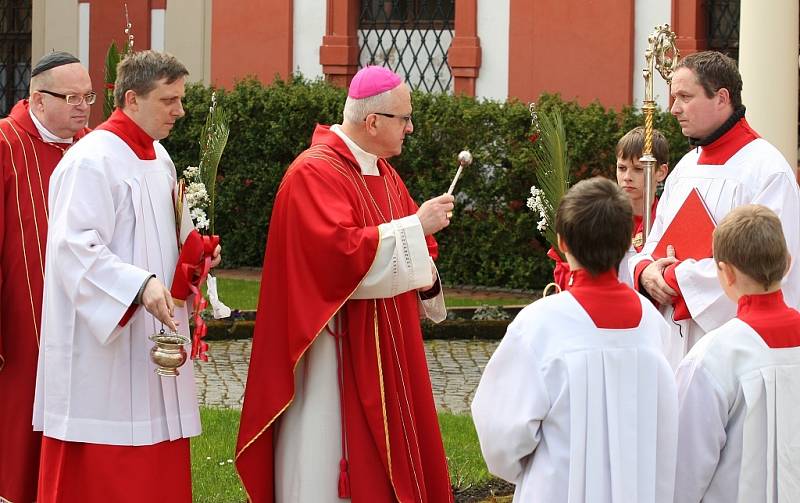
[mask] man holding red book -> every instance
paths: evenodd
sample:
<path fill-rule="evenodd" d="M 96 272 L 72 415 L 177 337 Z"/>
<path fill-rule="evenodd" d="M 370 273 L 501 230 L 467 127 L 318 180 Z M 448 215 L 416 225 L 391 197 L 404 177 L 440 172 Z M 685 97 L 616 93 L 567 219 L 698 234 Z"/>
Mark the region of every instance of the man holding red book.
<path fill-rule="evenodd" d="M 711 231 L 702 222 L 718 222 L 735 207 L 747 204 L 761 204 L 775 211 L 781 220 L 790 252 L 800 247 L 800 196 L 794 173 L 780 152 L 751 128 L 744 117 L 745 109 L 741 100 L 742 80 L 734 60 L 717 52 L 707 51 L 689 55 L 680 62 L 672 78 L 671 91 L 674 102 L 671 110 L 694 149 L 685 155 L 668 178 L 657 211 L 652 230 L 642 251 L 631 259 L 629 264 L 635 287 L 659 304 L 673 331 L 667 356 L 674 367 L 701 336 L 736 316 L 736 306 L 724 294 L 717 281 L 716 268 L 710 254 Z M 787 305 L 797 306 L 800 299 L 800 270 L 793 265 L 783 281 Z M 695 190 L 704 205 L 692 205 L 690 196 Z M 675 257 L 659 255 L 656 249 L 674 249 Z M 689 251 L 708 248 L 707 256 L 695 256 Z M 670 234 L 689 238 L 666 238 L 668 242 L 660 243 L 668 229 Z"/>

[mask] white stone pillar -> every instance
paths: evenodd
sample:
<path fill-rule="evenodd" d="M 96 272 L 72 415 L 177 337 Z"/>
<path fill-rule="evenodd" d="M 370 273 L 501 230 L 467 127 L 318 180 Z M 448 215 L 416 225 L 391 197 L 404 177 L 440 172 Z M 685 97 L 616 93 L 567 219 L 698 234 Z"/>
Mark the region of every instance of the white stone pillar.
<path fill-rule="evenodd" d="M 189 71 L 188 81 L 193 82 L 202 81 L 205 85 L 209 85 L 211 81 L 210 59 L 211 49 L 211 22 L 212 0 L 169 0 L 166 5 L 162 28 L 163 36 L 162 49 L 174 55 L 186 66 Z"/>
<path fill-rule="evenodd" d="M 150 45 L 150 49 L 161 52 L 165 51 L 165 23 L 166 9 L 160 8 L 155 8 L 150 11 L 151 30 L 150 31 L 151 36 Z"/>
<path fill-rule="evenodd" d="M 90 3 L 86 2 L 78 3 L 79 8 L 78 51 L 77 55 L 83 65 L 88 71 L 89 67 L 90 33 Z"/>
<path fill-rule="evenodd" d="M 84 26 L 81 16 L 86 15 L 86 24 L 84 29 L 88 30 L 88 0 L 72 1 L 32 0 L 33 11 L 32 28 L 32 44 L 31 61 L 34 65 L 42 56 L 54 51 L 66 51 L 80 58 L 88 69 L 88 60 L 83 60 L 79 44 L 79 38 L 83 33 Z"/>
<path fill-rule="evenodd" d="M 475 97 L 504 101 L 508 98 L 509 64 L 516 64 L 509 59 L 510 4 L 510 0 L 478 0 L 477 7 L 477 35 L 480 41 L 482 55 L 480 71 L 475 84 Z"/>
<path fill-rule="evenodd" d="M 324 74 L 319 52 L 326 32 L 326 23 L 328 15 L 327 8 L 333 3 L 316 0 L 295 0 L 293 6 L 293 14 L 292 18 L 293 26 L 292 45 L 293 59 L 292 72 L 299 72 L 306 78 L 311 79 L 324 78 Z"/>
<path fill-rule="evenodd" d="M 646 65 L 645 53 L 649 45 L 648 38 L 653 32 L 657 26 L 667 23 L 671 24 L 672 12 L 672 2 L 667 0 L 635 0 L 634 39 L 633 69 L 631 77 L 633 81 L 633 100 L 632 105 L 641 110 L 645 94 L 645 84 L 642 70 Z M 667 84 L 658 71 L 655 70 L 653 92 L 655 104 L 663 111 L 669 109 L 670 90 Z M 675 31 L 675 26 L 670 27 Z"/>
<path fill-rule="evenodd" d="M 741 12 L 739 65 L 743 80 L 743 102 L 747 108 L 747 120 L 755 130 L 779 149 L 793 168 L 797 167 L 798 146 L 797 142 L 798 94 L 798 0 L 741 0 Z"/>

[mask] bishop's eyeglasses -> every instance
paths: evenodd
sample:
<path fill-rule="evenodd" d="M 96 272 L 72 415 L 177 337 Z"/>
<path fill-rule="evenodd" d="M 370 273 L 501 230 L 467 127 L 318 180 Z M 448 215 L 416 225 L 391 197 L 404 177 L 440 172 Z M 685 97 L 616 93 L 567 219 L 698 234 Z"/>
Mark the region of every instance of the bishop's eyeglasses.
<path fill-rule="evenodd" d="M 75 106 L 79 106 L 85 101 L 87 105 L 91 105 L 95 103 L 97 97 L 96 93 L 92 91 L 87 94 L 83 95 L 77 94 L 62 94 L 46 90 L 39 90 L 38 92 L 44 93 L 58 98 L 63 99 L 70 105 Z"/>
<path fill-rule="evenodd" d="M 402 115 L 385 113 L 377 112 L 372 112 L 376 115 L 378 115 L 390 118 L 397 118 L 403 120 L 406 127 L 411 123 L 412 119 L 412 115 Z"/>

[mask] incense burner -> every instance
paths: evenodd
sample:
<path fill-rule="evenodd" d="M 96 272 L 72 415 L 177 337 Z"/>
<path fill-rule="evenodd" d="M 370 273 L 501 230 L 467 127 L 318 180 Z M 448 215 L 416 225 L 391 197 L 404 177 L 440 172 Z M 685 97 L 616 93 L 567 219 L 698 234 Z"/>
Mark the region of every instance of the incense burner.
<path fill-rule="evenodd" d="M 187 355 L 184 345 L 190 342 L 189 338 L 174 332 L 167 332 L 163 329 L 158 333 L 152 335 L 148 338 L 156 344 L 150 350 L 150 358 L 156 365 L 156 373 L 162 376 L 174 377 L 179 375 L 178 368 L 182 366 L 186 361 Z"/>

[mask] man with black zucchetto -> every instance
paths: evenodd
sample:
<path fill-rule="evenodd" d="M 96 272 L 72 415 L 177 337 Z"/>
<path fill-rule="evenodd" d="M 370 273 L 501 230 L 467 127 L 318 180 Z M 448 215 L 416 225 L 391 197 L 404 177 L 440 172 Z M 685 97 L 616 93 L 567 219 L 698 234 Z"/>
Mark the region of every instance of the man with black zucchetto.
<path fill-rule="evenodd" d="M 41 433 L 32 430 L 32 412 L 39 342 L 46 235 L 48 226 L 47 197 L 50 176 L 67 149 L 89 131 L 86 127 L 91 106 L 96 98 L 88 72 L 76 57 L 64 52 L 55 52 L 45 56 L 34 65 L 31 72 L 30 97 L 19 101 L 8 116 L 0 120 L 0 250 L 0 501 L 30 502 L 36 499 Z"/>

